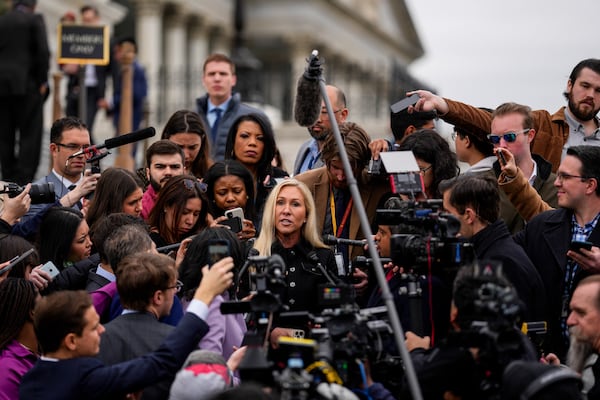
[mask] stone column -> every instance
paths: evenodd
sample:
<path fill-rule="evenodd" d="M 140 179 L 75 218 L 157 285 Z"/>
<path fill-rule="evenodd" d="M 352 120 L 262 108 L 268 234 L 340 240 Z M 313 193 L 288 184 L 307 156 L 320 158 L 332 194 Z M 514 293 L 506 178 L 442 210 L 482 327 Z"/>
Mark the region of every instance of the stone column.
<path fill-rule="evenodd" d="M 136 19 L 136 34 L 138 46 L 138 61 L 145 69 L 148 82 L 148 87 L 149 125 L 156 127 L 159 122 L 158 117 L 160 89 L 159 81 L 160 75 L 160 68 L 163 59 L 162 54 L 162 16 L 163 8 L 161 4 L 158 0 L 134 0 Z"/>
<path fill-rule="evenodd" d="M 180 109 L 189 107 L 184 95 L 186 86 L 189 82 L 186 82 L 187 48 L 187 34 L 185 22 L 185 17 L 178 9 L 174 9 L 172 14 L 168 15 L 165 20 L 165 51 L 164 58 L 166 73 L 166 107 L 165 119 L 168 119 L 172 113 Z"/>
<path fill-rule="evenodd" d="M 202 80 L 203 64 L 209 53 L 209 28 L 198 18 L 192 18 L 189 22 L 188 39 L 188 51 L 189 57 L 188 74 L 189 80 L 187 100 L 189 110 L 196 110 L 195 99 L 203 94 L 205 91 L 202 85 Z"/>

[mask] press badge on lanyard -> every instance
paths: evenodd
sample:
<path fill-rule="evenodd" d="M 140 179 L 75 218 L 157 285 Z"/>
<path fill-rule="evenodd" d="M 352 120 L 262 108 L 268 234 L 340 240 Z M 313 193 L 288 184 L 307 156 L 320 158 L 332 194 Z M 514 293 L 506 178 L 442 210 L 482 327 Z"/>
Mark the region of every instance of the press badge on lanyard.
<path fill-rule="evenodd" d="M 330 186 L 330 211 L 332 222 L 332 229 L 335 237 L 339 238 L 341 234 L 349 216 L 352 209 L 353 200 L 351 197 L 348 203 L 341 222 L 338 228 L 337 224 L 334 199 L 333 189 Z M 338 276 L 346 276 L 346 271 L 344 263 L 344 259 L 343 254 L 338 251 L 336 245 L 335 252 L 335 259 L 337 267 L 338 272 Z"/>

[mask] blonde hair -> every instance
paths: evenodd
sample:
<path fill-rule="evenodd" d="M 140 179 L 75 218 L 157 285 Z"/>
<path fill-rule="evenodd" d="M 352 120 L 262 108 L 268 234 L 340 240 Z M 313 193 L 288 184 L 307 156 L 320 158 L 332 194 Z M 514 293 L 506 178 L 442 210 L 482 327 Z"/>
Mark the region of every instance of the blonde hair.
<path fill-rule="evenodd" d="M 275 222 L 275 214 L 276 202 L 282 189 L 286 187 L 297 187 L 303 195 L 306 211 L 306 222 L 302 228 L 301 237 L 316 248 L 328 248 L 322 241 L 318 233 L 315 212 L 316 208 L 312 194 L 305 184 L 295 179 L 286 179 L 274 187 L 266 201 L 263 214 L 261 231 L 253 247 L 258 251 L 261 256 L 271 256 L 271 245 L 276 241 Z"/>

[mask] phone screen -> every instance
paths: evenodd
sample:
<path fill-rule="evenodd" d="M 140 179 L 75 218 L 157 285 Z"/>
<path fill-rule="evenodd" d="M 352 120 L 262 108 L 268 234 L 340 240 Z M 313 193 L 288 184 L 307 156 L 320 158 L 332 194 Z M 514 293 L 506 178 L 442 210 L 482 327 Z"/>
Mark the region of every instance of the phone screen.
<path fill-rule="evenodd" d="M 210 266 L 211 266 L 220 260 L 228 256 L 229 256 L 229 243 L 225 241 L 216 242 L 209 244 L 209 248 Z"/>

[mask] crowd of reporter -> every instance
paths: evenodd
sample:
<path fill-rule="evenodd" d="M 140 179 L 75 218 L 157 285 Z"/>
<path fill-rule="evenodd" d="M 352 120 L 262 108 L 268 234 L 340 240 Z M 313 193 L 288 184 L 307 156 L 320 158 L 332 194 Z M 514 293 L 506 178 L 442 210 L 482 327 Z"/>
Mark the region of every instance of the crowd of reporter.
<path fill-rule="evenodd" d="M 232 119 L 227 135 L 219 139 L 225 154 L 211 159 L 208 123 L 192 111 L 177 111 L 170 120 L 161 138 L 147 149 L 145 167 L 137 173 L 113 167 L 98 173 L 88 171 L 84 149 L 91 145 L 88 129 L 80 119 L 68 116 L 53 122 L 50 139 L 52 172 L 26 187 L 4 183 L 0 216 L 0 367 L 0 398 L 223 398 L 238 392 L 257 398 L 288 396 L 293 390 L 327 398 L 410 399 L 413 389 L 400 361 L 385 375 L 370 343 L 355 347 L 358 333 L 349 331 L 333 339 L 351 346 L 348 374 L 307 375 L 293 362 L 280 364 L 282 356 L 294 361 L 299 355 L 285 352 L 289 346 L 301 346 L 288 338 L 316 338 L 324 327 L 334 332 L 337 321 L 321 301 L 326 285 L 349 293 L 349 300 L 334 307 L 354 318 L 364 309 L 387 304 L 373 270 L 374 260 L 358 265 L 356 257 L 367 253 L 357 205 L 362 205 L 372 226 L 379 256 L 392 259 L 382 265 L 424 398 L 493 398 L 560 399 L 597 398 L 595 357 L 600 348 L 600 282 L 600 237 L 595 226 L 600 215 L 600 148 L 589 137 L 590 120 L 598 131 L 600 61 L 592 59 L 577 64 L 567 84 L 568 105 L 554 116 L 509 102 L 493 110 L 481 109 L 418 89 L 414 105 L 390 115 L 394 139 L 372 141 L 361 125 L 346 120 L 351 116 L 342 90 L 330 85 L 327 90 L 361 199 L 354 199 L 324 102 L 317 120 L 308 130 L 312 138 L 299 151 L 292 178 L 283 167 L 271 165 L 276 153 L 275 133 L 267 117 L 251 111 Z M 456 272 L 443 271 L 445 258 L 429 264 L 398 258 L 398 234 L 453 241 L 458 236 L 475 255 Z M 382 152 L 411 151 L 416 161 L 419 190 L 397 192 L 386 173 L 367 173 Z M 264 360 L 277 378 L 265 388 L 246 387 L 245 372 L 260 368 L 253 350 L 267 349 Z M 454 123 L 455 153 L 434 127 L 435 117 Z M 418 221 L 398 224 L 376 218 L 378 209 L 396 210 Z M 436 237 L 434 218 L 456 222 L 452 237 Z M 547 331 L 533 343 L 520 327 L 542 321 Z M 398 361 L 401 351 L 391 336 L 385 337 L 379 350 Z M 246 315 L 223 313 L 221 305 L 250 304 Z M 255 267 L 262 263 L 275 272 L 265 281 Z M 308 379 L 307 388 L 290 389 L 291 378 Z M 224 259 L 213 259 L 216 243 L 227 248 Z M 312 356 L 310 362 L 339 366 L 335 360 Z M 419 288 L 415 300 L 405 294 L 411 284 Z M 470 165 L 460 175 L 457 159 Z M 427 243 L 418 249 L 435 257 Z M 558 120 L 566 134 L 556 137 Z M 199 146 L 176 142 L 197 139 Z M 27 257 L 11 262 L 32 248 Z"/>

